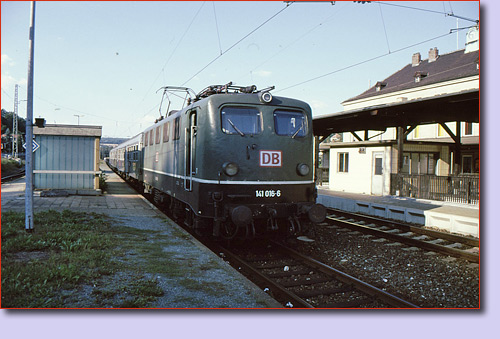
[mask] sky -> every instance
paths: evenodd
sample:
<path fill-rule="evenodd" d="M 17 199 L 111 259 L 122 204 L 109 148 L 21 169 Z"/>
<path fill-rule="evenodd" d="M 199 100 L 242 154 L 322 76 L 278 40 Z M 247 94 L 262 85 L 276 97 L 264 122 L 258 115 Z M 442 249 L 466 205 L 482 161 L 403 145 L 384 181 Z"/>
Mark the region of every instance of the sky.
<path fill-rule="evenodd" d="M 64 2 L 38 1 L 36 6 L 34 74 L 34 117 L 44 117 L 47 123 L 93 125 L 102 126 L 104 137 L 132 137 L 148 127 L 164 112 L 159 112 L 163 86 L 188 86 L 197 93 L 208 85 L 229 83 L 244 86 L 255 84 L 259 89 L 274 85 L 273 95 L 291 97 L 306 101 L 312 106 L 314 116 L 343 111 L 342 102 L 357 95 L 410 63 L 412 54 L 419 51 L 426 60 L 430 48 L 437 47 L 440 55 L 464 48 L 467 29 L 449 33 L 452 29 L 470 27 L 479 17 L 479 1 L 375 2 L 362 4 L 350 1 L 298 3 L 289 4 L 277 1 L 251 2 L 232 1 L 214 2 L 163 1 L 143 2 Z M 19 84 L 19 114 L 26 117 L 27 78 L 30 1 L 1 1 L 1 107 L 9 111 L 14 110 L 14 85 Z M 452 14 L 472 20 L 465 20 L 446 14 Z M 182 103 L 174 102 L 172 108 Z"/>

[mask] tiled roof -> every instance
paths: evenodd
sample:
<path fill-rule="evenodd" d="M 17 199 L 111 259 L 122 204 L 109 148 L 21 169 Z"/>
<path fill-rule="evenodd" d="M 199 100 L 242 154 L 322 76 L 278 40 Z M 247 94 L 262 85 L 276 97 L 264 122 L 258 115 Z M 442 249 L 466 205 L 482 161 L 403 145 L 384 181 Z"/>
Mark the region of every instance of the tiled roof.
<path fill-rule="evenodd" d="M 348 99 L 342 103 L 345 103 L 357 100 L 409 89 L 416 88 L 436 83 L 459 79 L 476 75 L 479 75 L 479 69 L 477 65 L 479 62 L 479 51 L 464 53 L 465 50 L 459 50 L 454 52 L 442 55 L 432 62 L 428 62 L 428 59 L 421 61 L 418 66 L 412 66 L 411 63 L 382 81 L 377 82 L 377 84 L 383 83 L 386 85 L 378 91 L 376 89 L 377 85 L 372 87 L 363 93 L 355 97 Z M 419 73 L 421 76 L 420 81 L 415 83 L 415 77 Z"/>

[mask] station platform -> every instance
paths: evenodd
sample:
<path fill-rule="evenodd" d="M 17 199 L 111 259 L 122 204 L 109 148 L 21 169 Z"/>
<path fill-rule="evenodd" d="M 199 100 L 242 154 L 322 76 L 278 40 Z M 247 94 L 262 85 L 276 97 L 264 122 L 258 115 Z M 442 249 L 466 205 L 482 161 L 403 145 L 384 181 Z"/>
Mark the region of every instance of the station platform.
<path fill-rule="evenodd" d="M 357 194 L 331 190 L 324 186 L 319 186 L 317 202 L 329 207 L 356 213 L 361 213 L 378 217 L 385 218 L 437 228 L 441 230 L 479 238 L 479 206 L 471 206 L 462 204 L 388 196 L 377 196 L 362 194 Z"/>
<path fill-rule="evenodd" d="M 158 298 L 151 308 L 232 308 L 241 309 L 282 308 L 283 306 L 277 302 L 220 258 L 205 247 L 128 186 L 123 180 L 105 165 L 101 165 L 101 170 L 106 173 L 108 186 L 106 193 L 101 195 L 87 196 L 56 194 L 52 196 L 42 196 L 35 190 L 33 207 L 35 212 L 45 210 L 61 211 L 65 210 L 94 212 L 109 215 L 118 225 L 148 230 L 159 230 L 175 239 L 165 244 L 164 251 L 170 254 L 165 260 L 165 265 L 169 265 L 169 260 L 178 260 L 184 263 L 188 262 L 192 265 L 187 267 L 185 275 L 181 278 L 170 277 L 160 274 L 155 274 L 160 285 L 164 290 L 164 296 Z M 2 212 L 10 210 L 25 212 L 25 184 L 24 177 L 20 179 L 1 185 L 1 206 Z M 202 289 L 194 291 L 182 285 L 181 280 L 187 279 L 195 280 L 201 285 L 219 286 L 221 293 L 215 293 L 211 290 L 206 292 Z M 157 262 L 163 258 L 151 257 L 151 261 Z M 174 256 L 170 253 L 179 253 Z"/>

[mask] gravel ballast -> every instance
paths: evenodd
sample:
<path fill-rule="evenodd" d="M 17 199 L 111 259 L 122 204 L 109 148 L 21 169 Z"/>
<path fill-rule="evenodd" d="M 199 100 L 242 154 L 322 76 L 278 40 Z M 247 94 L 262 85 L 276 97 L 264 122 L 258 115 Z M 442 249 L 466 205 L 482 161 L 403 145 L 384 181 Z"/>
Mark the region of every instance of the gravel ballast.
<path fill-rule="evenodd" d="M 462 260 L 408 246 L 357 232 L 330 226 L 317 226 L 313 236 L 309 236 L 314 242 L 294 240 L 289 244 L 302 253 L 309 255 L 324 263 L 424 308 L 479 308 L 480 303 L 479 294 L 479 265 Z"/>

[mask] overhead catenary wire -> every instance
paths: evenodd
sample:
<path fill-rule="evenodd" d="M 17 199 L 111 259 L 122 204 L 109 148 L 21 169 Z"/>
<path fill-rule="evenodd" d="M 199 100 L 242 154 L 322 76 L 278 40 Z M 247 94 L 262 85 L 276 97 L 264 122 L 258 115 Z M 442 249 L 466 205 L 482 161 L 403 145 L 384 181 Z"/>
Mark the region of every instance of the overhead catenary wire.
<path fill-rule="evenodd" d="M 315 30 L 321 27 L 326 23 L 330 21 L 336 16 L 337 16 L 340 11 L 336 11 L 336 12 L 329 16 L 318 24 L 313 27 L 300 36 L 292 42 L 284 47 L 267 59 L 256 66 L 251 70 L 249 71 L 250 73 L 251 74 L 260 67 L 262 66 L 271 60 L 285 51 L 293 45 L 311 33 Z"/>
<path fill-rule="evenodd" d="M 203 2 L 189 24 L 186 28 L 183 34 L 177 43 L 173 50 L 156 77 L 146 92 L 146 93 L 143 98 L 140 102 L 139 104 L 142 103 L 151 92 L 151 90 L 157 81 L 160 76 L 165 73 L 164 72 L 166 67 L 176 52 L 178 48 L 184 39 L 184 38 L 189 31 L 198 16 L 205 4 L 205 2 Z M 147 112 L 143 117 L 147 114 L 150 112 Z"/>
<path fill-rule="evenodd" d="M 385 22 L 382 10 L 382 7 L 379 2 L 379 5 L 380 13 L 384 30 L 385 36 L 386 41 L 389 53 L 391 52 L 388 37 Z"/>
<path fill-rule="evenodd" d="M 318 76 L 312 78 L 298 83 L 281 89 L 275 92 L 280 92 L 317 80 L 351 68 L 359 66 L 384 57 L 393 54 L 400 52 L 419 45 L 432 41 L 442 38 L 449 35 L 453 33 L 451 30 L 448 33 L 416 43 L 403 47 L 399 49 L 370 58 L 338 69 Z"/>
<path fill-rule="evenodd" d="M 440 14 L 444 14 L 445 16 L 449 16 L 472 22 L 479 23 L 479 20 L 475 19 L 466 18 L 466 17 L 459 16 L 453 13 L 453 11 L 450 13 L 443 12 L 434 10 L 426 9 L 419 8 L 410 6 L 397 4 L 389 2 L 382 2 L 378 1 L 373 3 L 378 3 L 384 5 L 392 6 L 397 7 L 404 8 L 421 11 L 432 13 Z M 450 6 L 451 8 L 451 3 Z"/>
<path fill-rule="evenodd" d="M 212 1 L 214 16 L 216 26 L 216 30 L 218 39 L 219 47 L 220 54 L 222 54 L 222 50 L 221 41 L 219 30 L 217 16 L 215 7 L 215 3 L 216 2 Z"/>
<path fill-rule="evenodd" d="M 85 115 L 92 116 L 98 118 L 106 119 L 111 121 L 125 123 L 129 123 L 129 121 L 123 120 L 118 120 L 110 118 L 106 116 L 99 115 L 93 114 L 88 112 L 73 108 L 61 105 L 41 97 L 37 95 L 34 95 L 34 97 L 51 105 L 55 107 L 56 108 L 63 109 L 77 113 L 82 113 Z M 19 85 L 19 88 L 25 90 L 28 90 L 21 85 Z"/>
<path fill-rule="evenodd" d="M 190 30 L 193 24 L 204 6 L 206 2 L 203 2 L 200 6 L 198 10 L 193 17 L 179 40 L 158 74 L 154 80 L 151 84 L 143 98 L 139 104 L 141 104 L 151 92 L 151 90 L 157 81 L 161 74 L 164 74 L 165 69 L 168 64 L 176 52 L 178 48 L 184 39 L 186 35 Z M 136 124 L 140 120 L 144 118 L 155 109 L 159 109 L 160 105 L 157 103 L 134 121 L 133 124 Z"/>
<path fill-rule="evenodd" d="M 180 86 L 184 86 L 195 77 L 202 72 L 221 57 L 247 38 L 266 24 L 280 14 L 291 5 L 287 3 L 287 5 L 269 18 L 250 32 L 244 36 L 216 57 L 206 65 L 187 80 Z"/>

